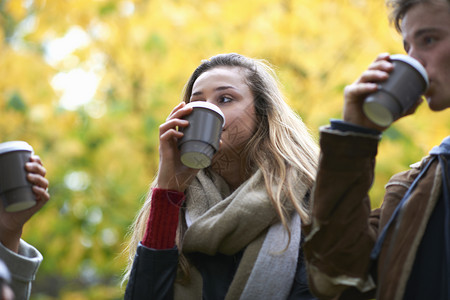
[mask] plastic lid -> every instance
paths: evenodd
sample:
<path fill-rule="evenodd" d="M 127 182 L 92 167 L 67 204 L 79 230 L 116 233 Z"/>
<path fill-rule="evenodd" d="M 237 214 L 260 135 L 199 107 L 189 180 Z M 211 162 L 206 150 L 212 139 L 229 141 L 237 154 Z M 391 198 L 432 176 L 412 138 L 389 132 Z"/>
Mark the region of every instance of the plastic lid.
<path fill-rule="evenodd" d="M 405 62 L 409 64 L 415 68 L 422 76 L 424 79 L 426 83 L 426 87 L 427 89 L 429 85 L 429 81 L 427 73 L 425 69 L 419 61 L 408 55 L 400 54 L 393 54 L 395 55 L 390 55 L 390 59 L 392 60 L 396 60 Z"/>
<path fill-rule="evenodd" d="M 28 151 L 33 152 L 33 148 L 27 143 L 23 141 L 9 141 L 0 144 L 0 154 L 1 154 L 14 151 Z"/>
<path fill-rule="evenodd" d="M 210 109 L 214 111 L 220 115 L 222 117 L 223 121 L 222 127 L 224 127 L 225 123 L 225 117 L 223 113 L 218 106 L 215 105 L 211 103 L 203 101 L 193 101 L 195 102 L 190 102 L 185 106 L 193 107 L 197 107 Z"/>

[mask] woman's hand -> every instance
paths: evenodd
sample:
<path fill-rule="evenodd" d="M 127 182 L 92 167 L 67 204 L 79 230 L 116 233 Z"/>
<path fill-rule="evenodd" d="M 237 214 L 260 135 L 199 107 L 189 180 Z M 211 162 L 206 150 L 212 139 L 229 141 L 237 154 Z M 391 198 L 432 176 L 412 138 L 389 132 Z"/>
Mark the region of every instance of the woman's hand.
<path fill-rule="evenodd" d="M 164 123 L 159 127 L 160 139 L 159 152 L 160 156 L 159 171 L 157 181 L 157 187 L 165 189 L 175 190 L 181 192 L 185 191 L 199 170 L 186 167 L 182 163 L 180 159 L 180 152 L 178 148 L 178 140 L 183 137 L 183 133 L 177 130 L 177 127 L 187 127 L 189 122 L 181 118 L 192 113 L 192 107 L 186 107 L 184 101 L 174 108 Z"/>
<path fill-rule="evenodd" d="M 389 58 L 389 54 L 385 53 L 379 55 L 375 60 L 361 76 L 352 84 L 346 87 L 344 91 L 344 96 L 345 100 L 343 112 L 343 120 L 357 125 L 375 129 L 383 132 L 388 127 L 382 127 L 369 120 L 365 115 L 363 111 L 363 103 L 368 94 L 376 92 L 378 88 L 378 84 L 388 79 L 389 75 L 392 71 L 394 67 Z M 413 114 L 422 101 L 420 97 L 414 107 L 409 110 L 405 115 Z"/>
<path fill-rule="evenodd" d="M 2 204 L 0 207 L 0 242 L 6 247 L 17 253 L 24 224 L 38 211 L 47 203 L 50 198 L 48 191 L 49 181 L 45 178 L 46 170 L 43 166 L 39 156 L 34 155 L 30 157 L 30 161 L 25 164 L 25 168 L 27 172 L 27 179 L 32 185 L 32 190 L 36 198 L 36 205 L 26 210 L 15 212 L 6 212 Z"/>

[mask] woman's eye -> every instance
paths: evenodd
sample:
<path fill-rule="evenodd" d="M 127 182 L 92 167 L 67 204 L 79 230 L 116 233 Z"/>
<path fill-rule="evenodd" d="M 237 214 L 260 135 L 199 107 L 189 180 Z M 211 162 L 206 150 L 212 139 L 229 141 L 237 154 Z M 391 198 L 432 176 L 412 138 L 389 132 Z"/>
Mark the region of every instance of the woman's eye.
<path fill-rule="evenodd" d="M 229 97 L 225 96 L 222 96 L 221 98 L 220 96 L 219 103 L 228 103 L 232 101 L 233 99 Z"/>

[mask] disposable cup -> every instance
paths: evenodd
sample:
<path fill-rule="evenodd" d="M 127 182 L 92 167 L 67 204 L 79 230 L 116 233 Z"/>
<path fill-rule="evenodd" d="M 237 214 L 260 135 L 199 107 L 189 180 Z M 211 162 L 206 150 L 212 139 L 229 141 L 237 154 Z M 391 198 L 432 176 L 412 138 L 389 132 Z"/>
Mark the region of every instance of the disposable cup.
<path fill-rule="evenodd" d="M 380 126 L 388 126 L 393 122 L 398 119 L 414 105 L 422 94 L 427 90 L 429 83 L 428 76 L 424 67 L 416 60 L 410 56 L 399 54 L 389 56 L 395 68 L 390 74 L 388 80 L 380 83 L 377 91 L 369 95 L 364 101 L 363 110 L 366 115 L 371 121 Z"/>
<path fill-rule="evenodd" d="M 181 160 L 183 164 L 191 168 L 200 169 L 208 167 L 211 163 L 212 158 L 219 148 L 220 139 L 222 130 L 225 123 L 225 118 L 223 113 L 217 105 L 202 101 L 197 101 L 186 104 L 193 107 L 193 112 L 184 118 L 189 121 L 189 125 L 187 127 L 180 129 L 185 135 L 179 140 L 178 145 L 180 150 Z"/>
<path fill-rule="evenodd" d="M 26 178 L 27 173 L 25 169 L 25 163 L 28 162 L 33 152 L 33 148 L 27 143 L 23 141 L 8 141 L 0 144 L 0 197 L 4 207 L 7 212 L 14 212 L 28 209 L 36 204 L 36 200 L 32 190 L 32 185 Z"/>

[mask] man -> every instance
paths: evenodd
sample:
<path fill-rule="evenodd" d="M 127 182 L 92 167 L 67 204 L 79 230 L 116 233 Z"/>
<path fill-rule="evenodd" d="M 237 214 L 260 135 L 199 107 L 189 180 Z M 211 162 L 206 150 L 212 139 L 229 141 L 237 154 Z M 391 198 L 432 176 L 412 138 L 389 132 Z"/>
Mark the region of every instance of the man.
<path fill-rule="evenodd" d="M 308 233 L 304 247 L 307 261 L 311 290 L 322 299 L 358 299 L 362 298 L 393 299 L 450 299 L 450 198 L 449 183 L 450 136 L 438 147 L 433 148 L 430 155 L 407 171 L 394 175 L 386 186 L 386 194 L 381 208 L 371 211 L 368 192 L 373 181 L 375 159 L 381 132 L 387 129 L 376 125 L 366 118 L 362 110 L 362 104 L 365 97 L 377 89 L 377 84 L 387 79 L 393 67 L 388 54 L 381 54 L 353 84 L 346 87 L 343 120 L 333 120 L 330 125 L 321 129 L 321 159 L 313 196 L 311 224 L 306 224 L 304 230 Z M 425 97 L 431 110 L 440 111 L 450 107 L 450 0 L 387 0 L 392 12 L 391 17 L 403 38 L 405 51 L 424 66 L 428 74 L 430 85 Z M 414 109 L 406 114 L 414 113 Z"/>

